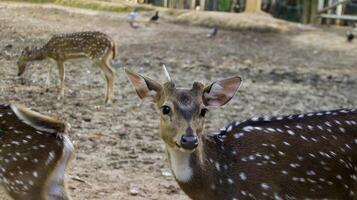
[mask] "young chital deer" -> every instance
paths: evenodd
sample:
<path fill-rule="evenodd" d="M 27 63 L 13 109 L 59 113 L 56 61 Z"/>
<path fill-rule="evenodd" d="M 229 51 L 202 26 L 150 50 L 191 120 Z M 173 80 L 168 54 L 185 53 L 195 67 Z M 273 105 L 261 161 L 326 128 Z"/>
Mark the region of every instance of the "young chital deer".
<path fill-rule="evenodd" d="M 154 80 L 127 70 L 127 75 L 134 86 L 140 98 L 150 97 L 160 110 L 160 135 L 166 146 L 168 158 L 174 176 L 180 186 L 189 197 L 195 200 L 222 200 L 257 199 L 357 199 L 357 109 L 351 110 L 346 109 L 286 116 L 268 117 L 256 117 L 242 122 L 233 121 L 215 134 L 204 134 L 204 119 L 208 107 L 217 107 L 226 104 L 235 94 L 241 83 L 240 77 L 234 77 L 217 81 L 206 87 L 197 81 L 190 89 L 178 89 L 172 81 L 161 84 Z"/>
<path fill-rule="evenodd" d="M 30 49 L 28 46 L 23 50 L 18 60 L 18 76 L 21 76 L 24 72 L 29 61 L 42 60 L 48 58 L 50 58 L 56 61 L 59 72 L 60 82 L 60 91 L 58 98 L 64 97 L 64 84 L 65 74 L 64 63 L 66 60 L 86 57 L 92 60 L 101 69 L 105 76 L 106 82 L 106 89 L 105 102 L 110 103 L 113 96 L 113 91 L 115 76 L 115 72 L 110 65 L 110 60 L 115 58 L 116 54 L 116 46 L 115 41 L 105 34 L 100 32 L 76 32 L 74 33 L 70 33 L 53 36 L 43 47 Z M 51 67 L 48 74 L 47 83 L 49 83 L 50 79 Z"/>
<path fill-rule="evenodd" d="M 26 108 L 14 105 L 0 105 L 0 185 L 11 198 L 17 200 L 69 200 L 70 198 L 66 190 L 66 185 L 64 179 L 64 174 L 73 151 L 73 146 L 65 132 L 66 126 L 61 122 L 33 111 Z"/>

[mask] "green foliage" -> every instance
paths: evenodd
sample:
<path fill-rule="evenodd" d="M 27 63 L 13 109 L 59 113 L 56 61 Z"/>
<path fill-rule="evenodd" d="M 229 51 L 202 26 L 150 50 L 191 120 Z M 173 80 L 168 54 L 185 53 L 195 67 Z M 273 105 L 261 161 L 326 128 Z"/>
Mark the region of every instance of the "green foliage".
<path fill-rule="evenodd" d="M 117 3 L 105 2 L 93 0 L 56 0 L 55 3 L 56 4 L 72 7 L 84 8 L 98 10 L 106 11 L 121 12 L 127 12 L 131 10 L 132 10 L 132 6 Z"/>
<path fill-rule="evenodd" d="M 14 1 L 18 1 L 32 3 L 52 3 L 56 1 L 54 0 L 11 0 Z"/>
<path fill-rule="evenodd" d="M 114 2 L 110 2 L 95 0 L 13 0 L 15 1 L 19 1 L 31 3 L 53 3 L 59 5 L 67 6 L 70 7 L 83 8 L 97 10 L 105 11 L 120 12 L 127 12 L 131 11 L 134 7 L 136 7 L 140 10 L 145 10 L 150 11 L 148 10 L 153 10 L 153 8 L 142 6 L 137 7 L 136 5 L 123 2 L 124 3 Z"/>
<path fill-rule="evenodd" d="M 232 0 L 221 0 L 219 3 L 219 11 L 230 11 L 231 1 Z"/>

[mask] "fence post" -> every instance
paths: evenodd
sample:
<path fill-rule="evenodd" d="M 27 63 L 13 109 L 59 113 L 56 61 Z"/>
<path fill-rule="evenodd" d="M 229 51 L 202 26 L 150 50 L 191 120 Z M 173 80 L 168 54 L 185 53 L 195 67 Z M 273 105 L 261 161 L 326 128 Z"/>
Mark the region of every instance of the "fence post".
<path fill-rule="evenodd" d="M 249 0 L 249 1 L 247 0 L 246 3 L 245 13 L 246 12 L 257 12 L 261 11 L 261 2 L 263 1 L 259 0 Z"/>
<path fill-rule="evenodd" d="M 167 1 L 169 0 L 164 0 L 164 7 L 168 7 L 168 2 Z"/>
<path fill-rule="evenodd" d="M 310 0 L 304 0 L 303 3 L 303 15 L 302 22 L 305 24 L 309 23 L 310 15 Z"/>
<path fill-rule="evenodd" d="M 342 11 L 343 5 L 341 4 L 339 4 L 336 9 L 336 13 L 339 17 L 340 16 L 342 15 Z M 341 20 L 339 19 L 337 19 L 336 22 L 337 25 L 340 25 L 341 24 Z M 340 3 L 342 0 L 339 0 Z"/>
<path fill-rule="evenodd" d="M 318 10 L 318 0 L 311 0 L 311 8 L 310 13 L 311 11 L 310 18 L 310 23 L 315 23 L 317 22 L 316 19 L 317 14 Z"/>

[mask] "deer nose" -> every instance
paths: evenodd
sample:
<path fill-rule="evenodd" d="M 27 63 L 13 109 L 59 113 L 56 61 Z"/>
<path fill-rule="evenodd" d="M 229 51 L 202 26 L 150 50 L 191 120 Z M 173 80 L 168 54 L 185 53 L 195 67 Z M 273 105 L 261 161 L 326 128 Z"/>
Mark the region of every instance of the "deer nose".
<path fill-rule="evenodd" d="M 190 134 L 190 135 L 185 134 L 183 135 L 182 135 L 180 143 L 181 147 L 188 150 L 192 150 L 196 148 L 198 144 L 198 140 L 196 136 Z"/>

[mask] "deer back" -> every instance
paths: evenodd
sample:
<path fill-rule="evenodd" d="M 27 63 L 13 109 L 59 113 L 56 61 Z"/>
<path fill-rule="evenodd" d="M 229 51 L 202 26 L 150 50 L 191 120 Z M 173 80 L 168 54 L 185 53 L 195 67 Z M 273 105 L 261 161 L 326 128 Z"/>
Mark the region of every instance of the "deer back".
<path fill-rule="evenodd" d="M 217 134 L 204 137 L 204 162 L 198 163 L 199 158 L 192 156 L 191 161 L 191 166 L 195 171 L 191 182 L 179 184 L 191 198 L 196 199 L 300 199 L 308 198 L 313 199 L 325 198 L 330 199 L 355 199 L 357 175 L 357 110 L 338 110 L 287 116 L 271 117 L 256 117 L 243 122 L 231 122 Z"/>
<path fill-rule="evenodd" d="M 48 52 L 49 57 L 56 59 L 68 59 L 73 58 L 82 57 L 86 56 L 92 59 L 99 59 L 104 57 L 109 51 L 113 51 L 113 54 L 115 54 L 115 42 L 107 35 L 101 32 L 76 32 L 72 33 L 68 33 L 53 36 L 45 46 Z"/>
<path fill-rule="evenodd" d="M 16 199 L 46 199 L 50 196 L 62 196 L 64 200 L 70 198 L 66 195 L 63 177 L 64 171 L 73 152 L 73 147 L 67 136 L 63 133 L 65 125 L 63 123 L 24 108 L 13 105 L 0 105 L 0 112 L 0 182 L 10 196 Z"/>

